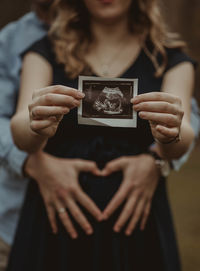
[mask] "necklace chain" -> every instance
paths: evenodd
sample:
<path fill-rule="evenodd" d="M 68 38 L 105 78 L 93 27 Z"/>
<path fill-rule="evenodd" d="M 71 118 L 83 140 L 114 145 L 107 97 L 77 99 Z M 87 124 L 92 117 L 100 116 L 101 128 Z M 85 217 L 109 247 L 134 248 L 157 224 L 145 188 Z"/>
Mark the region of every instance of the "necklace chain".
<path fill-rule="evenodd" d="M 113 63 L 116 59 L 119 54 L 121 54 L 121 50 L 123 49 L 124 45 L 124 39 L 122 39 L 121 46 L 120 44 L 119 48 L 111 58 L 110 57 L 108 61 L 102 61 L 96 54 L 96 58 L 99 63 L 101 63 L 102 73 L 102 75 L 106 77 L 107 76 L 109 75 L 109 69 L 113 64 Z"/>

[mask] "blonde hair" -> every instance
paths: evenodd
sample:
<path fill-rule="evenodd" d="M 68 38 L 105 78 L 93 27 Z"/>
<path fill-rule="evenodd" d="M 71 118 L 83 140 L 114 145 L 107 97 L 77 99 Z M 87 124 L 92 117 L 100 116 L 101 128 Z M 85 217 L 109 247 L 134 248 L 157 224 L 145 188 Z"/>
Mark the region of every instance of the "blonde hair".
<path fill-rule="evenodd" d="M 54 13 L 52 24 L 49 33 L 50 40 L 52 41 L 56 57 L 57 62 L 64 65 L 67 75 L 72 79 L 77 77 L 81 73 L 89 73 L 90 69 L 84 59 L 84 55 L 87 51 L 92 41 L 92 36 L 90 30 L 90 17 L 88 11 L 83 2 L 83 0 L 55 0 L 52 9 Z M 180 40 L 178 35 L 169 32 L 160 11 L 160 7 L 157 0 L 133 0 L 129 14 L 129 26 L 131 31 L 135 34 L 143 37 L 144 43 L 144 49 L 147 55 L 151 60 L 155 68 L 155 76 L 158 77 L 162 76 L 166 68 L 168 59 L 167 58 L 166 48 L 182 48 L 186 46 L 184 42 Z M 147 41 L 151 43 L 152 50 L 151 51 L 147 45 Z M 162 61 L 158 61 L 158 56 L 161 56 Z"/>

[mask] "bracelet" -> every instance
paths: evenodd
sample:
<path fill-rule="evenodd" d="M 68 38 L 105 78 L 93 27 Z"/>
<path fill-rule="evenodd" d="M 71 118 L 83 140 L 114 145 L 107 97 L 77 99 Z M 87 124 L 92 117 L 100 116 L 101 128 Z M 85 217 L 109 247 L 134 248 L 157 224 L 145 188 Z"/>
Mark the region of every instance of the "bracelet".
<path fill-rule="evenodd" d="M 160 144 L 165 145 L 173 143 L 177 143 L 181 140 L 180 135 L 179 133 L 178 135 L 171 140 L 166 142 L 162 142 L 159 140 L 155 138 L 155 142 L 159 143 Z"/>
<path fill-rule="evenodd" d="M 147 153 L 152 156 L 155 160 L 155 164 L 159 170 L 162 177 L 168 177 L 170 173 L 173 168 L 172 162 L 164 159 L 162 158 L 154 151 L 149 150 Z"/>

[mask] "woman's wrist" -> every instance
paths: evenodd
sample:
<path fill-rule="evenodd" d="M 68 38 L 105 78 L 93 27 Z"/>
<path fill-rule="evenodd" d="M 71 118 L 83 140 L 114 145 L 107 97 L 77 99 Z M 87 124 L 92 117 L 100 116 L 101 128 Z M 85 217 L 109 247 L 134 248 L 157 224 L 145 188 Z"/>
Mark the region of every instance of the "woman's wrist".
<path fill-rule="evenodd" d="M 154 138 L 155 142 L 161 145 L 168 145 L 172 143 L 177 143 L 181 140 L 180 133 L 178 134 L 174 137 L 164 141 L 162 141 L 156 138 Z"/>

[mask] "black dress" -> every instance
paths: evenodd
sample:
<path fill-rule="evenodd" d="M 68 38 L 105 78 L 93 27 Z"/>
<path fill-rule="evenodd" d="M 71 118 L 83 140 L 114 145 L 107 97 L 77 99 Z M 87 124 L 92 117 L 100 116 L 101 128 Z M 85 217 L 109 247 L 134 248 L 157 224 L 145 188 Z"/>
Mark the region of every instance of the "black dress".
<path fill-rule="evenodd" d="M 115 233 L 112 228 L 122 208 L 121 205 L 107 221 L 98 222 L 81 207 L 93 226 L 94 232 L 91 236 L 87 236 L 71 216 L 71 218 L 80 235 L 77 240 L 72 240 L 58 218 L 59 231 L 58 235 L 53 235 L 47 217 L 44 204 L 35 181 L 30 180 L 17 231 L 7 271 L 79 271 L 83 270 L 92 271 L 144 271 L 148 270 L 161 271 L 180 271 L 180 266 L 172 221 L 166 193 L 166 185 L 165 180 L 161 179 L 154 196 L 152 206 L 151 213 L 144 231 L 140 231 L 138 226 L 129 238 L 123 233 Z M 118 128 L 78 125 L 77 120 L 77 109 L 73 109 L 69 114 L 65 115 L 55 136 L 48 141 L 45 151 L 59 157 L 86 159 L 96 161 L 99 168 L 103 168 L 108 161 L 124 155 L 136 155 L 147 152 L 153 140 L 148 122 L 138 119 L 138 128 Z M 122 180 L 122 172 L 117 172 L 106 178 L 97 177 L 87 173 L 81 173 L 79 180 L 82 187 L 95 202 L 103 210 L 118 188 Z M 126 78 L 139 78 L 139 94 L 154 91 L 160 91 L 163 78 L 154 78 L 155 68 L 142 49 L 136 60 L 121 77 Z M 78 79 L 70 80 L 64 72 L 63 66 L 56 63 L 48 38 L 44 38 L 32 46 L 28 51 L 33 51 L 43 56 L 53 66 L 53 84 L 60 84 L 75 88 L 78 88 Z M 193 61 L 178 49 L 167 50 L 169 60 L 167 70 L 184 61 Z"/>

